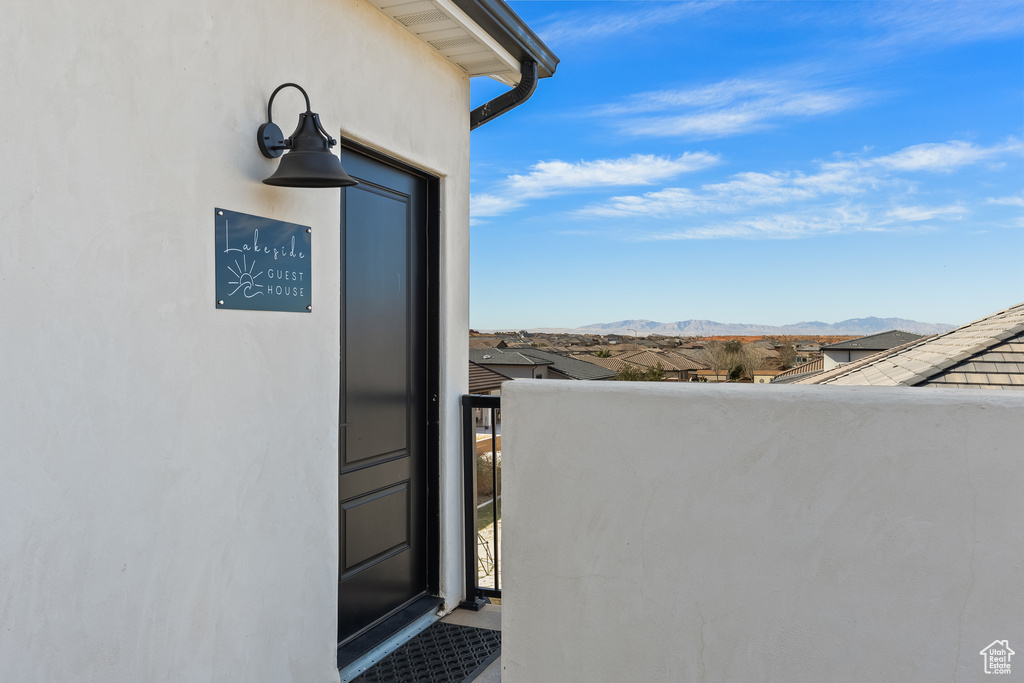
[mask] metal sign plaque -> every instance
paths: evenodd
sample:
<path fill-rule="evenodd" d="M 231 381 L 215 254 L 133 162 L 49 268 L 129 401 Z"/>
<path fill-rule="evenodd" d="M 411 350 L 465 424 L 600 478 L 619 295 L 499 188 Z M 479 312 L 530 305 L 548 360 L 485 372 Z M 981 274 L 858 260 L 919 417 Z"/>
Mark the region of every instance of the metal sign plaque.
<path fill-rule="evenodd" d="M 220 209 L 215 209 L 216 243 L 216 294 L 217 308 L 271 311 L 304 312 L 311 311 L 311 227 Z"/>

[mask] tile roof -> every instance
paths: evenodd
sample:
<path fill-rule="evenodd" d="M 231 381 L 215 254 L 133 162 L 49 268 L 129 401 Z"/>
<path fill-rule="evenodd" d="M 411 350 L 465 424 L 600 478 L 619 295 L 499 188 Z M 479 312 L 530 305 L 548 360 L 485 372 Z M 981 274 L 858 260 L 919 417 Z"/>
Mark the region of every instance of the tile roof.
<path fill-rule="evenodd" d="M 615 376 L 615 372 L 594 363 L 577 358 L 557 354 L 536 349 L 522 349 L 517 352 L 536 360 L 550 363 L 549 369 L 577 380 L 594 380 L 609 379 Z"/>
<path fill-rule="evenodd" d="M 772 382 L 785 383 L 791 382 L 811 373 L 817 373 L 823 371 L 824 358 L 820 357 L 813 360 L 784 371 L 779 374 Z"/>
<path fill-rule="evenodd" d="M 800 383 L 889 386 L 956 386 L 1009 389 L 1024 389 L 1024 302 L 945 333 L 917 341 L 836 369 Z"/>
<path fill-rule="evenodd" d="M 510 378 L 496 371 L 470 361 L 469 364 L 469 393 L 476 394 L 500 388 L 501 384 Z"/>
<path fill-rule="evenodd" d="M 660 363 L 665 371 L 692 371 L 706 368 L 707 364 L 702 364 L 682 354 L 673 352 L 645 350 L 639 350 L 618 355 L 615 359 L 624 362 L 649 368 L 655 367 Z"/>
<path fill-rule="evenodd" d="M 497 337 L 491 336 L 489 337 L 471 337 L 469 340 L 469 348 L 494 348 L 503 341 Z"/>
<path fill-rule="evenodd" d="M 1017 389 L 1024 390 L 1024 331 L 972 357 L 950 367 L 920 383 L 919 386 Z"/>
<path fill-rule="evenodd" d="M 588 362 L 616 372 L 626 364 L 617 357 L 598 357 L 591 354 L 576 354 L 574 358 Z"/>
<path fill-rule="evenodd" d="M 892 330 L 823 346 L 822 350 L 874 350 L 878 351 L 885 350 L 913 341 L 921 339 L 922 335 L 912 333 L 899 330 Z"/>

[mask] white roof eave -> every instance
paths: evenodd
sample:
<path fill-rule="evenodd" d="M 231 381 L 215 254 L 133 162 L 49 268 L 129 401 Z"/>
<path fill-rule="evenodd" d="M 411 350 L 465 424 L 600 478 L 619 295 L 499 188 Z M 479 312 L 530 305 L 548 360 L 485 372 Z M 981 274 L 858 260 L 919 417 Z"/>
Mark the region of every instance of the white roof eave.
<path fill-rule="evenodd" d="M 521 78 L 520 63 L 492 37 L 450 0 L 367 0 L 471 77 L 482 76 L 493 78 L 510 86 L 515 86 Z"/>

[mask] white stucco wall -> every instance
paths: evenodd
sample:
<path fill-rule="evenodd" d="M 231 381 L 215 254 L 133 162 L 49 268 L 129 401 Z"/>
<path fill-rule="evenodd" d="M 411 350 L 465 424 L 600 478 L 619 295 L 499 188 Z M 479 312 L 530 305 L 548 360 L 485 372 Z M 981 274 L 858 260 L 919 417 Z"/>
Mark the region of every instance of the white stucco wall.
<path fill-rule="evenodd" d="M 833 369 L 844 363 L 850 362 L 849 351 L 823 351 L 823 369 L 826 371 Z"/>
<path fill-rule="evenodd" d="M 0 173 L 0 549 L 0 681 L 334 681 L 337 589 L 337 440 L 339 335 L 339 191 L 275 188 L 260 183 L 278 163 L 261 157 L 254 140 L 272 89 L 289 80 L 304 86 L 325 126 L 442 177 L 442 494 L 458 501 L 458 396 L 465 391 L 468 296 L 468 78 L 369 4 L 356 0 L 298 0 L 288 3 L 230 3 L 190 0 L 162 3 L 105 0 L 89 3 L 8 3 L 0 27 L 0 123 L 8 138 Z M 312 226 L 312 314 L 215 310 L 214 302 L 214 206 Z M 459 514 L 454 504 L 444 517 L 443 588 L 451 605 L 459 599 Z M 284 90 L 275 101 L 275 119 L 289 134 L 303 102 L 295 90 Z"/>
<path fill-rule="evenodd" d="M 877 354 L 879 350 L 826 350 L 822 352 L 824 357 L 823 368 L 826 371 L 833 369 L 841 365 L 859 360 Z"/>
<path fill-rule="evenodd" d="M 981 650 L 998 638 L 1020 653 L 1024 641 L 1024 397 L 1011 392 L 852 387 L 780 387 L 768 393 L 745 386 L 653 385 L 516 381 L 503 386 L 503 683 L 626 681 L 962 681 L 983 679 Z"/>

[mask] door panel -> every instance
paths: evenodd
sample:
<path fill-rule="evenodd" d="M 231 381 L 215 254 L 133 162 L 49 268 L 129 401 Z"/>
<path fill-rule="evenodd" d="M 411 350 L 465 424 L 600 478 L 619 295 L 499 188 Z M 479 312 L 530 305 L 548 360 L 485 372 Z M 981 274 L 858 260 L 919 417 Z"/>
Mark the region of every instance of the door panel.
<path fill-rule="evenodd" d="M 403 551 L 409 547 L 409 493 L 408 480 L 395 486 L 342 504 L 342 515 L 345 543 L 342 567 L 346 572 L 367 560 L 380 558 L 385 555 Z M 377 533 L 371 534 L 359 533 L 363 528 L 372 528 Z"/>
<path fill-rule="evenodd" d="M 426 180 L 347 149 L 341 153 L 346 171 L 361 183 L 342 191 L 342 332 L 339 429 L 339 643 L 351 639 L 425 593 L 427 586 L 427 455 L 426 240 Z"/>
<path fill-rule="evenodd" d="M 353 229 L 346 230 L 347 251 L 346 276 L 347 357 L 350 361 L 346 371 L 347 413 L 345 464 L 408 452 L 406 416 L 409 375 L 408 358 L 408 317 L 409 301 L 407 263 L 409 198 L 371 188 L 347 191 L 347 218 Z"/>

